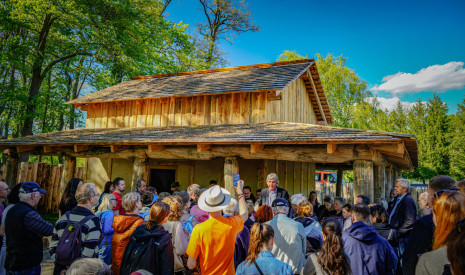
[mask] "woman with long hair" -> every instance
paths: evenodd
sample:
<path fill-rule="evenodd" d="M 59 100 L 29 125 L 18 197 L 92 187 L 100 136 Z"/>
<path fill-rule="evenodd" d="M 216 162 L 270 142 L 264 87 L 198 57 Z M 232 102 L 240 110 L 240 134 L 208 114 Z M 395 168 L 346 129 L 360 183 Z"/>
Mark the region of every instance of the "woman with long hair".
<path fill-rule="evenodd" d="M 149 220 L 145 225 L 138 226 L 132 235 L 124 253 L 123 260 L 121 267 L 121 274 L 129 274 L 140 269 L 146 270 L 154 274 L 174 274 L 174 264 L 172 238 L 170 234 L 163 228 L 163 224 L 168 221 L 170 213 L 170 206 L 163 202 L 155 202 L 152 206 L 150 211 Z"/>
<path fill-rule="evenodd" d="M 462 194 L 456 191 L 448 190 L 440 190 L 434 194 L 432 206 L 433 212 L 433 221 L 436 226 L 434 233 L 433 244 L 433 250 L 422 255 L 419 260 L 416 267 L 415 274 L 442 274 L 445 265 L 450 264 L 447 258 L 447 246 L 450 239 L 446 238 L 452 230 L 461 219 L 465 218 L 465 195 Z"/>
<path fill-rule="evenodd" d="M 344 275 L 351 274 L 351 270 L 348 258 L 344 251 L 344 243 L 342 237 L 342 224 L 336 218 L 328 218 L 323 222 L 322 226 L 324 239 L 324 243 L 321 251 L 311 254 L 306 263 L 302 271 L 302 274 L 333 275 Z"/>
<path fill-rule="evenodd" d="M 334 216 L 336 213 L 336 211 L 334 209 L 334 201 L 332 197 L 330 196 L 326 196 L 323 201 L 324 205 L 322 205 L 324 206 L 319 208 L 323 210 L 321 210 L 319 216 L 318 215 L 318 219 L 321 223 L 324 219 Z"/>
<path fill-rule="evenodd" d="M 60 214 L 63 215 L 67 212 L 74 208 L 76 205 L 77 207 L 77 202 L 75 198 L 75 194 L 78 186 L 82 184 L 84 184 L 83 183 L 82 179 L 78 178 L 72 178 L 68 183 L 62 195 L 59 206 Z"/>
<path fill-rule="evenodd" d="M 447 244 L 447 256 L 450 263 L 450 267 L 452 274 L 457 275 L 465 275 L 465 254 L 462 252 L 465 251 L 465 218 L 459 221 L 455 227 L 451 231 L 446 239 Z"/>
<path fill-rule="evenodd" d="M 114 232 L 112 240 L 111 268 L 115 275 L 119 275 L 124 252 L 132 234 L 138 226 L 145 224 L 143 218 L 138 215 L 139 212 L 142 207 L 141 199 L 140 195 L 136 192 L 132 192 L 123 196 L 122 201 L 122 207 L 126 210 L 125 214 L 116 216 L 114 217 L 113 226 Z"/>
<path fill-rule="evenodd" d="M 177 200 L 176 196 L 170 196 L 163 199 L 162 201 L 170 206 L 170 214 L 168 217 L 168 221 L 163 224 L 164 229 L 170 233 L 172 237 L 173 248 L 174 252 L 174 268 L 175 274 L 183 274 L 184 269 L 182 257 L 186 252 L 187 246 L 189 241 L 188 236 L 184 231 L 180 220 L 182 213 L 183 208 L 181 203 Z"/>
<path fill-rule="evenodd" d="M 342 209 L 345 203 L 344 199 L 339 197 L 336 197 L 334 200 L 334 206 L 335 214 L 331 217 L 337 218 L 341 223 L 342 225 L 344 222 L 344 218 L 342 214 Z"/>
<path fill-rule="evenodd" d="M 114 231 L 113 226 L 114 214 L 112 210 L 116 205 L 116 197 L 111 193 L 109 194 L 105 194 L 99 207 L 97 212 L 95 212 L 95 216 L 99 217 L 101 225 L 101 236 L 99 242 L 99 259 L 109 266 L 111 263 L 111 254 L 112 240 Z"/>
<path fill-rule="evenodd" d="M 298 217 L 294 218 L 294 220 L 302 224 L 304 228 L 304 232 L 306 233 L 306 239 L 307 243 L 306 250 L 306 258 L 311 253 L 319 250 L 323 244 L 322 228 L 319 222 L 313 218 L 312 219 L 313 213 L 313 206 L 308 200 L 304 200 L 298 205 L 297 212 Z"/>
<path fill-rule="evenodd" d="M 267 205 L 261 205 L 256 212 L 255 217 L 255 222 L 261 224 L 262 224 L 269 221 L 273 219 L 273 212 L 271 207 Z"/>
<path fill-rule="evenodd" d="M 254 274 L 258 275 L 263 274 L 275 274 L 279 275 L 284 274 L 289 275 L 293 274 L 291 266 L 276 259 L 271 252 L 274 241 L 274 230 L 269 224 L 261 224 L 255 223 L 251 229 L 250 242 L 247 258 L 236 268 L 236 275 L 246 274 L 250 275 Z"/>

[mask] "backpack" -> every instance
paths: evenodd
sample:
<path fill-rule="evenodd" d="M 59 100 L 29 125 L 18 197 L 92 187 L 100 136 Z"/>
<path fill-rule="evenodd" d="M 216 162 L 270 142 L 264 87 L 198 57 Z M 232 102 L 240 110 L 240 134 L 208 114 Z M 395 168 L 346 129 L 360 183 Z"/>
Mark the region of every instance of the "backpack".
<path fill-rule="evenodd" d="M 55 253 L 56 263 L 66 266 L 70 266 L 75 260 L 81 257 L 81 226 L 94 217 L 94 215 L 87 216 L 79 222 L 71 221 L 70 218 L 70 212 L 66 213 L 67 222 L 59 241 L 57 245 Z"/>
<path fill-rule="evenodd" d="M 192 222 L 192 220 L 194 216 L 195 215 L 190 215 L 188 220 L 187 220 L 183 222 L 183 226 L 182 226 L 184 230 L 185 230 L 190 234 L 192 233 L 194 225 L 193 227 Z"/>

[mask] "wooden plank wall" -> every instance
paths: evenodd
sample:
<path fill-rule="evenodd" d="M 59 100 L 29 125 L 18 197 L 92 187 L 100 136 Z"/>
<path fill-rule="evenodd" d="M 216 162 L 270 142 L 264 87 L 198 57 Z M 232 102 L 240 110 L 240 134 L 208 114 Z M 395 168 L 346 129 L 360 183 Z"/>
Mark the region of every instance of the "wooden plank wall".
<path fill-rule="evenodd" d="M 265 112 L 265 122 L 292 122 L 314 124 L 316 123 L 316 117 L 307 91 L 304 83 L 302 79 L 297 79 L 281 92 L 281 100 L 276 100 L 268 101 Z"/>
<path fill-rule="evenodd" d="M 257 189 L 263 188 L 267 188 L 266 177 L 269 173 L 277 173 L 279 180 L 279 187 L 283 188 L 288 191 L 290 196 L 294 194 L 301 193 L 306 196 L 312 191 L 315 190 L 315 164 L 307 162 L 296 162 L 277 160 L 264 160 L 263 169 L 264 173 L 258 173 L 258 184 Z"/>
<path fill-rule="evenodd" d="M 102 103 L 90 104 L 84 108 L 87 112 L 86 128 L 111 128 L 134 127 L 155 127 L 178 126 L 212 125 L 229 124 L 241 124 L 265 122 L 266 92 L 246 92 L 240 93 L 183 97 L 179 97 L 163 98 Z"/>

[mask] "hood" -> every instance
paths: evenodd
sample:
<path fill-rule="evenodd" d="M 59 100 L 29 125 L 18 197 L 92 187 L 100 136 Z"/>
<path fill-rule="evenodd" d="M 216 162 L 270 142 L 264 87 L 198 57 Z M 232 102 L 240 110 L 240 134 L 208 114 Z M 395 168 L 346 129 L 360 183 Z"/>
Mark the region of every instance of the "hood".
<path fill-rule="evenodd" d="M 373 223 L 373 228 L 378 231 L 379 230 L 390 230 L 390 227 L 388 223 L 375 223 L 374 225 Z"/>
<path fill-rule="evenodd" d="M 143 220 L 140 216 L 132 214 L 128 215 L 121 215 L 115 216 L 113 222 L 113 226 L 115 233 L 123 233 L 130 229 L 136 221 L 140 220 L 144 221 Z"/>
<path fill-rule="evenodd" d="M 137 239 L 159 238 L 165 235 L 165 241 L 167 240 L 171 241 L 171 235 L 165 230 L 163 226 L 157 225 L 151 230 L 150 231 L 146 229 L 145 224 L 144 225 L 138 226 L 134 232 L 131 237 L 135 237 Z"/>
<path fill-rule="evenodd" d="M 300 223 L 305 227 L 306 227 L 314 223 L 314 220 L 312 218 L 308 217 L 304 218 L 305 217 L 298 217 L 294 219 L 296 221 Z"/>
<path fill-rule="evenodd" d="M 347 234 L 353 238 L 361 242 L 369 244 L 375 241 L 377 237 L 377 233 L 375 229 L 373 227 L 362 222 L 355 222 L 348 228 L 344 231 L 344 234 Z"/>

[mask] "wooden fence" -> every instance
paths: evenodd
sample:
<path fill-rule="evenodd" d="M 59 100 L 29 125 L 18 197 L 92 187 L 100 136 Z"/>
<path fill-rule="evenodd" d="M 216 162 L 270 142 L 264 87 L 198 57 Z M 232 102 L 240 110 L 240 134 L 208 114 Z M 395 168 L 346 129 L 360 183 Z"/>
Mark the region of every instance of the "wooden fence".
<path fill-rule="evenodd" d="M 47 191 L 39 202 L 37 208 L 42 215 L 52 213 L 58 212 L 59 203 L 62 195 L 60 191 L 63 169 L 63 165 L 50 165 L 46 163 L 32 162 L 23 162 L 19 164 L 18 171 L 17 182 L 33 181 L 38 183 L 41 187 Z M 83 168 L 77 166 L 73 177 L 82 178 Z M 0 180 L 4 180 L 6 173 L 6 165 L 2 165 L 0 168 L 1 173 L 0 176 Z"/>

